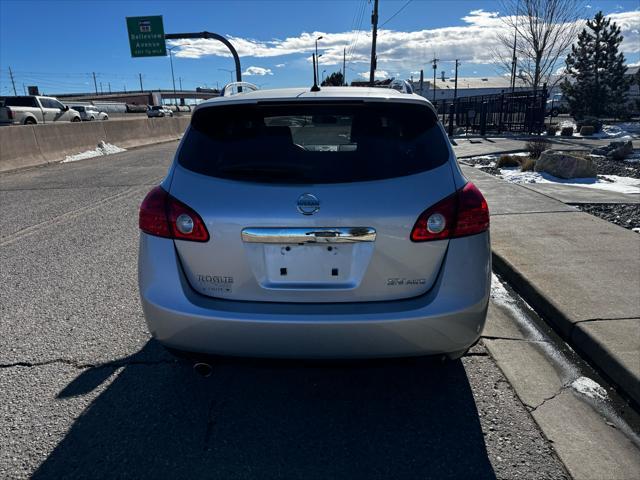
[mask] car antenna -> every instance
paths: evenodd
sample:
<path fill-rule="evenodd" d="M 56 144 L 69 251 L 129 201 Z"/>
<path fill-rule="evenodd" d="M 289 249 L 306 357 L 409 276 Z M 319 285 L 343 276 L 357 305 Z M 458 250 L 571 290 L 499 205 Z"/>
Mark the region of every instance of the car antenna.
<path fill-rule="evenodd" d="M 316 58 L 315 53 L 312 54 L 313 60 L 313 65 L 314 83 L 311 89 L 312 92 L 316 92 L 320 91 L 320 88 L 317 84 L 317 74 L 316 63 L 317 59 Z"/>

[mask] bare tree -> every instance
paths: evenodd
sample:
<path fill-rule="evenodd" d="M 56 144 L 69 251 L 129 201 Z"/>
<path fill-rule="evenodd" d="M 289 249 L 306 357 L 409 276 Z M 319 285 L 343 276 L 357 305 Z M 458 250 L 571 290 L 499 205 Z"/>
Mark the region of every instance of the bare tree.
<path fill-rule="evenodd" d="M 502 0 L 502 19 L 506 28 L 497 34 L 499 47 L 494 51 L 495 62 L 501 70 L 509 72 L 515 67 L 515 73 L 525 84 L 531 85 L 535 91 L 544 83 L 548 83 L 560 59 L 564 60 L 564 56 L 576 38 L 581 25 L 579 21 L 583 0 Z M 515 64 L 513 63 L 515 42 Z"/>

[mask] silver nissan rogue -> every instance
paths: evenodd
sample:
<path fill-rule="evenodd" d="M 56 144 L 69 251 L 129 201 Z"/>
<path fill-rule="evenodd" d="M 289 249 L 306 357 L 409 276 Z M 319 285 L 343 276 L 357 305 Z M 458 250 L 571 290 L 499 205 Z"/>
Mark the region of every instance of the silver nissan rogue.
<path fill-rule="evenodd" d="M 488 206 L 480 191 L 463 177 L 445 133 L 431 104 L 421 96 L 383 88 L 323 87 L 319 92 L 301 88 L 255 91 L 220 97 L 197 106 L 165 180 L 147 194 L 140 208 L 139 286 L 144 314 L 153 337 L 169 348 L 193 353 L 261 357 L 336 358 L 398 357 L 442 354 L 456 359 L 478 340 L 486 319 L 491 275 Z"/>

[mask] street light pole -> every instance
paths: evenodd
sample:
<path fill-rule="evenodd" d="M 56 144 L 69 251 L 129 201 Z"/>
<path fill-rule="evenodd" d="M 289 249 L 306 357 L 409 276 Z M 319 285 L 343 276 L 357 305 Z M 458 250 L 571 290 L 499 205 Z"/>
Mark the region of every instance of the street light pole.
<path fill-rule="evenodd" d="M 169 51 L 171 70 L 172 79 L 174 98 L 174 104 L 177 106 L 176 86 L 175 81 L 173 64 L 172 57 L 172 52 L 175 47 L 176 46 L 168 48 L 166 49 Z"/>
<path fill-rule="evenodd" d="M 229 72 L 230 74 L 231 83 L 233 83 L 233 75 L 234 71 L 229 69 L 221 68 L 217 69 L 219 70 Z"/>
<path fill-rule="evenodd" d="M 318 40 L 324 39 L 323 38 L 323 36 L 320 36 L 316 38 L 315 43 L 315 48 L 316 68 L 316 76 L 318 79 L 319 75 L 319 65 L 318 46 Z"/>

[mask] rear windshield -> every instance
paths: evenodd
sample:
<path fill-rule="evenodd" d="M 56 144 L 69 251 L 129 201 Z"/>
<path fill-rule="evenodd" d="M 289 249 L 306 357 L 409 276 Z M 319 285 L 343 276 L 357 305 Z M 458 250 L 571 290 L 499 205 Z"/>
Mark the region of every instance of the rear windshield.
<path fill-rule="evenodd" d="M 35 107 L 36 105 L 35 97 L 23 97 L 17 96 L 19 97 L 7 97 L 5 100 L 5 106 L 12 107 L 10 106 L 19 107 Z"/>
<path fill-rule="evenodd" d="M 215 106 L 199 109 L 194 115 L 178 156 L 178 163 L 189 170 L 210 176 L 256 182 L 291 183 L 338 183 L 382 179 L 409 175 L 429 170 L 444 164 L 449 154 L 446 138 L 439 127 L 434 113 L 427 106 L 412 104 L 391 104 L 379 102 L 343 103 L 323 103 L 299 102 L 290 104 L 272 103 L 241 105 Z"/>

